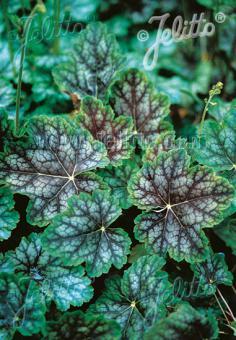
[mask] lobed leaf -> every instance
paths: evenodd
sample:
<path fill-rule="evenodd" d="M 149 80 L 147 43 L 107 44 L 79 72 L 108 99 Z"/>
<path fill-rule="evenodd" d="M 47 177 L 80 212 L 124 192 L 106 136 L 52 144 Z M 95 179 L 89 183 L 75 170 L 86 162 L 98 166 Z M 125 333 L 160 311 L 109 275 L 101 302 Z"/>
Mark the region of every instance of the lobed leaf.
<path fill-rule="evenodd" d="M 107 150 L 107 154 L 112 165 L 120 165 L 123 159 L 128 159 L 132 150 L 131 145 L 129 141 L 132 134 L 132 120 L 128 117 L 122 116 L 115 118 L 112 109 L 108 106 L 103 106 L 102 102 L 92 98 L 93 97 L 87 97 L 82 100 L 81 112 L 78 118 L 78 122 L 82 127 L 86 129 L 91 133 L 94 138 L 104 143 Z"/>
<path fill-rule="evenodd" d="M 223 120 L 229 113 L 233 113 L 233 111 L 235 115 L 236 104 L 236 100 L 235 99 L 231 102 L 224 102 L 220 97 L 216 97 L 215 99 L 214 97 L 214 105 L 211 105 L 208 112 L 210 116 L 214 118 L 219 122 Z"/>
<path fill-rule="evenodd" d="M 99 22 L 95 23 L 91 23 L 83 30 L 78 34 L 78 40 L 74 46 L 70 62 L 59 65 L 53 70 L 53 76 L 60 89 L 80 98 L 89 95 L 100 98 L 103 98 L 108 87 L 113 79 L 116 72 L 121 67 L 122 60 L 117 43 L 113 34 L 108 33 L 106 26 Z"/>
<path fill-rule="evenodd" d="M 110 99 L 115 112 L 118 115 L 124 115 L 131 116 L 133 119 L 135 132 L 138 136 L 140 144 L 142 145 L 155 140 L 158 134 L 164 129 L 168 128 L 170 127 L 163 126 L 163 119 L 169 114 L 169 101 L 167 96 L 161 93 L 155 93 L 153 87 L 142 72 L 135 69 L 131 69 L 122 73 L 121 79 L 115 82 L 111 89 L 111 97 Z"/>
<path fill-rule="evenodd" d="M 147 162 L 145 161 L 151 162 L 156 160 L 160 153 L 164 151 L 166 152 L 176 148 L 176 149 L 185 147 L 187 143 L 186 139 L 182 138 L 175 139 L 175 132 L 173 131 L 168 131 L 161 133 L 154 142 L 150 143 L 146 148 L 145 152 L 143 156 L 143 162 Z"/>
<path fill-rule="evenodd" d="M 135 175 L 131 179 L 128 188 L 133 201 L 139 208 L 148 211 L 143 213 L 136 218 L 135 236 L 139 241 L 144 242 L 154 252 L 164 256 L 168 250 L 171 257 L 178 261 L 185 260 L 191 262 L 201 261 L 207 255 L 206 251 L 207 239 L 201 229 L 219 223 L 222 218 L 221 211 L 228 206 L 233 196 L 233 189 L 225 179 L 216 176 L 204 167 L 195 166 L 190 168 L 190 158 L 184 149 L 178 149 L 161 153 L 155 162 L 144 164 L 142 169 Z"/>
<path fill-rule="evenodd" d="M 124 272 L 123 278 L 117 277 L 107 280 L 106 285 L 106 290 L 102 295 L 90 309 L 92 312 L 104 315 L 106 318 L 114 320 L 121 326 L 123 337 L 125 339 L 136 339 L 138 334 L 139 338 L 142 338 L 145 331 L 157 320 L 165 315 L 166 311 L 166 302 L 170 298 L 171 290 L 166 273 L 160 271 L 161 267 L 165 264 L 164 260 L 155 255 L 152 256 L 143 256 L 136 261 L 129 269 Z"/>
<path fill-rule="evenodd" d="M 232 285 L 233 277 L 232 273 L 228 269 L 227 265 L 225 261 L 225 257 L 223 253 L 218 253 L 216 254 L 209 254 L 208 258 L 204 262 L 197 264 L 192 264 L 191 267 L 195 275 L 199 280 L 200 287 L 205 294 L 210 295 L 216 293 L 217 285 L 222 284 L 230 286 Z"/>
<path fill-rule="evenodd" d="M 10 274 L 2 273 L 0 275 L 0 339 L 11 339 L 16 331 L 19 331 L 22 335 L 27 336 L 40 332 L 45 325 L 45 320 L 44 315 L 46 311 L 44 302 L 41 298 L 40 293 L 35 282 L 27 280 L 22 280 Z"/>
<path fill-rule="evenodd" d="M 76 265 L 86 261 L 86 270 L 89 275 L 95 277 L 108 272 L 112 264 L 119 269 L 127 262 L 127 256 L 131 242 L 126 232 L 120 228 L 111 228 L 110 226 L 121 214 L 121 210 L 115 198 L 110 195 L 109 192 L 96 190 L 92 195 L 86 194 L 82 194 L 78 197 L 73 197 L 69 202 L 69 209 L 64 213 L 55 218 L 51 226 L 45 231 L 43 241 L 45 246 L 51 253 L 61 257 L 66 265 Z"/>
<path fill-rule="evenodd" d="M 49 301 L 54 300 L 59 310 L 67 310 L 71 305 L 76 306 L 80 306 L 85 302 L 89 301 L 93 294 L 93 290 L 90 284 L 90 280 L 84 276 L 84 272 L 83 268 L 79 266 L 75 267 L 70 267 L 66 266 L 62 263 L 61 259 L 51 256 L 46 250 L 42 248 L 41 239 L 41 235 L 32 233 L 28 238 L 23 237 L 18 247 L 13 251 L 7 253 L 6 257 L 10 266 L 14 272 L 21 275 L 23 279 L 28 278 L 35 281 L 39 285 L 42 296 L 45 296 L 46 300 Z"/>
<path fill-rule="evenodd" d="M 27 143 L 19 143 L 11 146 L 10 150 L 0 156 L 0 180 L 10 186 L 12 191 L 30 196 L 30 203 L 28 207 L 28 219 L 31 224 L 45 225 L 57 214 L 66 209 L 68 197 L 81 192 L 91 192 L 97 188 L 103 188 L 104 186 L 99 177 L 90 171 L 108 164 L 106 156 L 106 151 L 101 143 L 93 140 L 86 132 L 71 126 L 63 119 L 58 117 L 52 118 L 41 116 L 30 121 L 28 128 L 29 137 Z"/>

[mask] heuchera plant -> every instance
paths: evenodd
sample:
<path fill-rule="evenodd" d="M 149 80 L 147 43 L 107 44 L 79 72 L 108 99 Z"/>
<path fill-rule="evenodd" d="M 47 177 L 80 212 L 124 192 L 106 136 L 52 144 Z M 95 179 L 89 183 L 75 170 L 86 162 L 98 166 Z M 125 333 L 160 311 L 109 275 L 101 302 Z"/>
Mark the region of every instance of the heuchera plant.
<path fill-rule="evenodd" d="M 48 339 L 217 339 L 223 323 L 235 331 L 235 318 L 231 308 L 232 304 L 222 293 L 219 285 L 232 286 L 233 277 L 222 252 L 216 253 L 212 250 L 212 229 L 235 252 L 235 245 L 231 240 L 236 234 L 232 215 L 236 212 L 236 116 L 234 106 L 226 107 L 218 100 L 210 113 L 210 118 L 201 124 L 196 145 L 176 136 L 170 117 L 170 100 L 166 94 L 158 92 L 143 71 L 122 67 L 124 59 L 115 38 L 103 23 L 91 23 L 79 33 L 69 60 L 57 63 L 52 73 L 59 90 L 69 93 L 75 108 L 66 114 L 56 115 L 36 115 L 23 121 L 17 135 L 5 111 L 1 112 L 1 136 L 4 146 L 0 155 L 0 242 L 9 239 L 20 218 L 31 225 L 31 232 L 20 240 L 16 249 L 6 249 L 0 256 L 0 339 L 7 340 L 18 334 Z M 22 195 L 28 198 L 26 211 L 14 210 L 14 199 Z M 197 294 L 186 294 L 186 285 L 192 281 Z M 176 278 L 181 278 L 183 285 L 176 290 Z M 182 266 L 188 270 L 183 276 Z"/>

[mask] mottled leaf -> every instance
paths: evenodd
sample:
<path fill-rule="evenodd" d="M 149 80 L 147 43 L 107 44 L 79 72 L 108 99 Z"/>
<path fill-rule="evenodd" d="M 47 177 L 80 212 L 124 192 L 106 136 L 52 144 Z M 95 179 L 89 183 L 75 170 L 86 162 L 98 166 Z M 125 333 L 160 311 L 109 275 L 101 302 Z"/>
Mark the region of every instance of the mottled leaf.
<path fill-rule="evenodd" d="M 217 286 L 221 284 L 230 286 L 232 285 L 233 277 L 232 273 L 228 269 L 227 265 L 225 261 L 225 257 L 223 253 L 219 253 L 215 254 L 209 254 L 208 258 L 204 262 L 196 264 L 192 264 L 191 267 L 196 277 L 199 281 L 202 291 L 206 294 L 213 294 L 216 292 Z"/>
<path fill-rule="evenodd" d="M 155 256 L 144 256 L 138 259 L 129 269 L 125 271 L 122 279 L 117 277 L 107 280 L 106 285 L 106 290 L 91 308 L 92 312 L 104 315 L 104 317 L 117 321 L 120 325 L 122 329 L 124 339 L 137 339 L 137 336 L 142 339 L 144 331 L 150 327 L 154 322 L 165 315 L 166 311 L 166 304 L 168 299 L 170 299 L 171 290 L 167 274 L 159 269 L 166 263 L 163 259 Z"/>
<path fill-rule="evenodd" d="M 12 338 L 16 330 L 20 332 L 22 335 L 27 336 L 37 333 L 44 327 L 45 323 L 44 315 L 46 311 L 44 301 L 40 298 L 40 293 L 35 282 L 27 280 L 22 280 L 10 274 L 1 274 L 0 277 L 0 338 L 5 340 Z"/>
<path fill-rule="evenodd" d="M 109 166 L 104 169 L 98 171 L 98 173 L 109 186 L 111 189 L 112 196 L 119 200 L 119 204 L 122 209 L 129 209 L 132 205 L 127 189 L 127 184 L 133 174 L 135 174 L 139 169 L 139 165 L 140 161 L 139 161 L 138 157 L 132 156 L 132 158 L 128 160 L 124 160 L 119 167 L 115 167 Z"/>
<path fill-rule="evenodd" d="M 163 129 L 162 125 L 163 123 L 163 119 L 169 114 L 169 101 L 167 96 L 161 93 L 156 93 L 152 85 L 143 73 L 135 69 L 131 69 L 122 74 L 121 79 L 112 86 L 111 92 L 112 94 L 110 99 L 113 107 L 116 114 L 131 116 L 133 119 L 135 131 L 138 135 L 139 142 L 141 144 L 155 140 L 157 136 Z"/>
<path fill-rule="evenodd" d="M 59 65 L 53 70 L 53 75 L 56 82 L 61 89 L 71 94 L 77 95 L 80 98 L 87 95 L 91 95 L 96 97 L 103 98 L 105 93 L 113 78 L 115 73 L 119 69 L 123 59 L 120 54 L 118 46 L 114 36 L 107 31 L 106 26 L 98 22 L 89 24 L 86 28 L 80 32 L 72 53 L 71 62 Z"/>
<path fill-rule="evenodd" d="M 120 329 L 119 325 L 115 322 L 110 320 L 106 320 L 103 316 L 95 316 L 90 313 L 86 313 L 86 314 L 81 311 L 75 311 L 66 313 L 57 321 L 52 322 L 48 322 L 47 329 L 47 336 L 44 338 L 51 340 L 71 339 L 76 340 L 86 339 L 107 340 L 116 340 L 120 339 Z"/>
<path fill-rule="evenodd" d="M 219 223 L 222 218 L 221 211 L 228 206 L 233 195 L 233 189 L 225 179 L 216 176 L 207 169 L 198 166 L 190 167 L 190 158 L 184 149 L 178 149 L 161 153 L 155 162 L 144 164 L 142 169 L 135 175 L 131 179 L 129 186 L 129 191 L 135 205 L 140 208 L 149 211 L 143 213 L 136 218 L 135 236 L 139 240 L 146 243 L 149 248 L 156 253 L 164 256 L 168 250 L 171 257 L 179 261 L 183 259 L 190 262 L 202 260 L 206 255 L 206 251 L 207 239 L 201 229 Z"/>
<path fill-rule="evenodd" d="M 103 106 L 102 102 L 91 97 L 86 97 L 82 102 L 82 106 L 80 115 L 78 117 L 78 121 L 81 126 L 86 129 L 91 133 L 94 138 L 104 143 L 106 147 L 108 156 L 112 165 L 120 165 L 122 160 L 129 158 L 130 154 L 132 150 L 130 141 L 129 141 L 132 134 L 132 121 L 130 117 L 121 116 L 116 118 L 114 117 L 114 113 L 109 106 Z"/>
<path fill-rule="evenodd" d="M 31 198 L 28 209 L 28 220 L 33 224 L 45 225 L 58 213 L 67 208 L 67 199 L 71 196 L 82 191 L 89 192 L 97 188 L 102 188 L 103 186 L 100 179 L 94 173 L 88 172 L 98 167 L 103 167 L 108 164 L 104 147 L 100 142 L 95 141 L 84 131 L 72 127 L 62 118 L 41 117 L 31 120 L 28 128 L 29 138 L 27 143 L 12 145 L 12 148 L 0 156 L 0 179 L 11 186 L 12 191 L 27 195 Z"/>
<path fill-rule="evenodd" d="M 99 191 L 94 191 L 92 195 L 81 193 L 79 197 L 74 197 L 68 202 L 69 208 L 66 212 L 56 217 L 51 225 L 46 229 L 43 241 L 45 246 L 51 253 L 62 257 L 65 263 L 69 265 L 82 263 L 85 260 L 87 273 L 91 276 L 99 276 L 103 273 L 108 272 L 112 264 L 119 269 L 126 263 L 127 259 L 126 255 L 129 253 L 130 240 L 127 233 L 122 228 L 111 228 L 110 226 L 121 214 L 121 210 L 116 200 L 106 191 Z"/>
<path fill-rule="evenodd" d="M 0 241 L 10 238 L 11 232 L 16 226 L 19 219 L 19 213 L 13 210 L 15 202 L 14 202 L 12 193 L 6 188 L 0 188 Z"/>
<path fill-rule="evenodd" d="M 178 307 L 176 311 L 172 313 L 166 318 L 157 322 L 147 333 L 145 336 L 145 340 L 184 340 L 190 339 L 194 340 L 203 339 L 217 339 L 218 334 L 218 330 L 217 321 L 213 315 L 209 313 L 204 314 L 195 309 L 191 305 L 183 304 Z"/>
<path fill-rule="evenodd" d="M 54 300 L 59 310 L 67 310 L 71 305 L 75 306 L 79 306 L 90 300 L 93 294 L 93 289 L 90 285 L 90 281 L 87 277 L 83 276 L 84 272 L 82 266 L 72 267 L 65 266 L 60 259 L 52 256 L 46 251 L 42 247 L 40 234 L 31 234 L 28 239 L 23 237 L 19 245 L 14 252 L 8 252 L 6 256 L 14 271 L 21 274 L 23 278 L 27 277 L 37 282 L 40 287 L 40 290 L 48 301 Z"/>

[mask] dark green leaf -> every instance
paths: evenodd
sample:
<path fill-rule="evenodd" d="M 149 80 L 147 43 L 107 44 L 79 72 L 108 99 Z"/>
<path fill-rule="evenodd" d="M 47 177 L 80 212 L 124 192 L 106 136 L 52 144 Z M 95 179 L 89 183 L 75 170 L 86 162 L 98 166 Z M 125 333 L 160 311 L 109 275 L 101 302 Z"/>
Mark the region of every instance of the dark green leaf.
<path fill-rule="evenodd" d="M 0 277 L 0 338 L 5 340 L 12 338 L 16 330 L 20 332 L 22 335 L 27 336 L 37 333 L 45 326 L 45 320 L 44 315 L 46 311 L 44 300 L 41 298 L 40 293 L 35 282 L 21 279 L 9 274 L 1 274 Z"/>
<path fill-rule="evenodd" d="M 188 304 L 184 304 L 179 306 L 177 310 L 169 315 L 168 317 L 158 322 L 154 325 L 150 331 L 148 331 L 145 337 L 145 340 L 184 340 L 190 339 L 194 340 L 205 339 L 218 339 L 218 330 L 217 321 L 211 313 L 204 315 L 203 313 L 199 312 L 189 305 Z"/>
<path fill-rule="evenodd" d="M 104 169 L 98 171 L 98 173 L 109 186 L 111 189 L 112 196 L 119 200 L 119 204 L 122 209 L 129 209 L 132 205 L 127 189 L 127 185 L 132 175 L 136 173 L 139 169 L 139 165 L 140 161 L 138 157 L 132 156 L 132 158 L 128 160 L 124 160 L 119 167 L 115 167 L 109 166 Z"/>
<path fill-rule="evenodd" d="M 109 320 L 104 319 L 103 316 L 95 316 L 90 313 L 85 314 L 79 310 L 74 312 L 69 312 L 63 315 L 58 321 L 52 322 L 48 322 L 47 333 L 46 339 L 53 340 L 59 340 L 63 339 L 74 340 L 88 339 L 105 340 L 116 340 L 120 339 L 120 327 L 116 322 Z"/>
<path fill-rule="evenodd" d="M 16 226 L 19 219 L 19 213 L 13 210 L 15 202 L 14 202 L 12 193 L 6 188 L 0 188 L 0 241 L 10 238 L 11 232 Z"/>

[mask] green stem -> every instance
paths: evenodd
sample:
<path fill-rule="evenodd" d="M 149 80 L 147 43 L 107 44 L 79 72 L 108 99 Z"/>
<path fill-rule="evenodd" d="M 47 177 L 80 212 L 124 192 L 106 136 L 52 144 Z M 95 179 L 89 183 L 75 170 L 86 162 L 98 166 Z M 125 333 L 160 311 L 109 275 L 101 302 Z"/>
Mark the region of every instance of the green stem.
<path fill-rule="evenodd" d="M 24 26 L 21 41 L 21 48 L 20 65 L 18 77 L 17 89 L 16 98 L 16 105 L 15 126 L 15 134 L 17 135 L 19 131 L 20 109 L 21 90 L 22 80 L 23 71 L 26 48 L 29 29 L 34 15 L 37 11 L 39 6 L 37 3 L 33 9 L 27 19 Z"/>
<path fill-rule="evenodd" d="M 4 18 L 7 31 L 7 39 L 9 55 L 10 56 L 10 60 L 12 67 L 13 76 L 15 79 L 16 75 L 16 71 L 14 63 L 14 54 L 12 40 L 10 35 L 11 29 L 10 22 L 8 16 L 8 4 L 7 0 L 4 0 L 3 3 L 2 7 L 3 9 L 3 16 Z"/>
<path fill-rule="evenodd" d="M 210 103 L 212 99 L 212 96 L 209 96 L 208 100 L 206 102 L 203 112 L 200 124 L 199 133 L 199 138 L 201 138 L 201 137 L 203 126 L 205 119 L 208 109 Z"/>
<path fill-rule="evenodd" d="M 60 29 L 60 0 L 54 0 L 54 20 L 55 30 L 54 32 L 55 36 L 53 44 L 53 52 L 54 54 L 58 54 L 60 49 L 60 39 L 59 35 Z"/>

